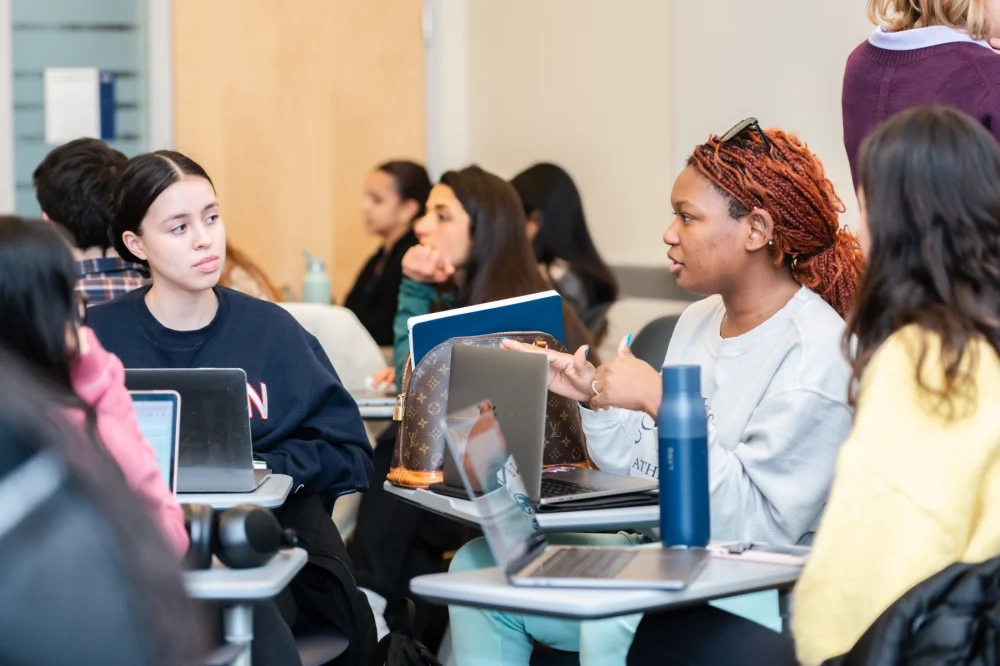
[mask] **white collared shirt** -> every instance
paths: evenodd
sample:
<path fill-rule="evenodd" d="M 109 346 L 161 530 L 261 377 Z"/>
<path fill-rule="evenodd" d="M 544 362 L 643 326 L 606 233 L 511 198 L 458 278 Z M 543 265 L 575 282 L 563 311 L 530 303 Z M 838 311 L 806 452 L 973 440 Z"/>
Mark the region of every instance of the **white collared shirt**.
<path fill-rule="evenodd" d="M 876 28 L 869 38 L 869 43 L 878 48 L 900 51 L 911 50 L 961 42 L 973 43 L 988 48 L 992 48 L 987 41 L 973 39 L 966 30 L 937 25 L 923 28 L 916 28 L 894 32 L 889 31 L 883 27 Z"/>

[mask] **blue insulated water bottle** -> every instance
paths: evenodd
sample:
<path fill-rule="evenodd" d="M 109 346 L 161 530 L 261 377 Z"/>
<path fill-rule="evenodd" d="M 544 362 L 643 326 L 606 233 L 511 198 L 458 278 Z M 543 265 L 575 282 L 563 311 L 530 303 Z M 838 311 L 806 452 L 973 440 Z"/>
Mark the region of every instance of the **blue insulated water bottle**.
<path fill-rule="evenodd" d="M 710 527 L 707 416 L 705 404 L 701 394 L 699 366 L 663 366 L 662 371 L 663 393 L 658 415 L 660 506 L 661 539 L 664 546 L 704 547 L 709 543 Z"/>

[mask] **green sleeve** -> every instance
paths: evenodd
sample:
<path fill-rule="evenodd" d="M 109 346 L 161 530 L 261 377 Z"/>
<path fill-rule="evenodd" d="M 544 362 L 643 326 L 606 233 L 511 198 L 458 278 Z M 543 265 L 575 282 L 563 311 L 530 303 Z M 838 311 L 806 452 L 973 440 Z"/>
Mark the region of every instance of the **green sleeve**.
<path fill-rule="evenodd" d="M 393 360 L 396 373 L 396 388 L 400 393 L 403 371 L 403 365 L 409 352 L 408 320 L 412 317 L 429 314 L 432 304 L 437 303 L 438 298 L 436 288 L 432 285 L 420 283 L 404 277 L 401 284 L 398 299 L 398 304 L 393 326 L 394 340 Z"/>

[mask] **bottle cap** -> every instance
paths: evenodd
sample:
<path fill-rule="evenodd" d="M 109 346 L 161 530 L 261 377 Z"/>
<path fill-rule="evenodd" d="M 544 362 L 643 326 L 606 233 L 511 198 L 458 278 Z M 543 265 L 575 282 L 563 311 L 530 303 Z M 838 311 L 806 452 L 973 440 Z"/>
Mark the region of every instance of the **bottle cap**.
<path fill-rule="evenodd" d="M 662 366 L 664 389 L 666 393 L 674 394 L 683 393 L 688 393 L 701 394 L 700 380 L 701 372 L 700 366 L 690 365 L 682 365 L 678 366 Z"/>
<path fill-rule="evenodd" d="M 325 263 L 323 259 L 313 256 L 309 251 L 304 251 L 308 272 L 325 272 Z"/>

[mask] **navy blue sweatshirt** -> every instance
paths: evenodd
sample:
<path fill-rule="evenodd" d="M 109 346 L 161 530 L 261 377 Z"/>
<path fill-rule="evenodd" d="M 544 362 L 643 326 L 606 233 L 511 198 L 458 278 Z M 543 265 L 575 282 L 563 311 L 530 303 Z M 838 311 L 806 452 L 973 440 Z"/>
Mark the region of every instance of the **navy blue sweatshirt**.
<path fill-rule="evenodd" d="M 372 452 L 357 405 L 341 383 L 336 372 L 316 338 L 303 329 L 290 314 L 278 306 L 226 288 L 214 288 L 219 300 L 218 312 L 209 325 L 197 331 L 176 331 L 164 327 L 153 317 L 144 301 L 148 286 L 87 310 L 87 325 L 94 330 L 102 345 L 120 358 L 126 368 L 242 368 L 247 375 L 253 449 L 273 471 L 293 477 L 293 492 L 313 492 L 329 498 L 367 488 L 372 471 Z"/>

